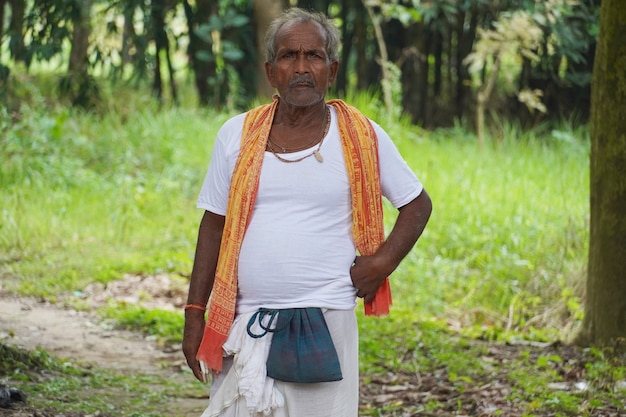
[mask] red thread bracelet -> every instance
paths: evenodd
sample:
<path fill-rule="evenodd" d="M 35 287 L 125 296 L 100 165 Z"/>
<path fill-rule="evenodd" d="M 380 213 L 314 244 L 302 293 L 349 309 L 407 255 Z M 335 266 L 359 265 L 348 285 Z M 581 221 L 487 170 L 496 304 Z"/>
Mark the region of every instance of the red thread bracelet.
<path fill-rule="evenodd" d="M 184 311 L 191 309 L 199 310 L 204 312 L 206 311 L 206 307 L 204 307 L 198 304 L 189 304 L 184 306 Z"/>

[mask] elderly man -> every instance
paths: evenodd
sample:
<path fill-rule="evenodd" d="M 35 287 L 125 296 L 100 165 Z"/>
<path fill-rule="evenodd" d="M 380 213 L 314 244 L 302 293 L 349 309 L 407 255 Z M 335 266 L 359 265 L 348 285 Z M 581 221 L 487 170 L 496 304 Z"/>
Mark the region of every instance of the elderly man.
<path fill-rule="evenodd" d="M 209 405 L 202 416 L 357 417 L 359 396 L 358 333 L 355 311 L 357 297 L 363 298 L 366 314 L 386 315 L 391 301 L 388 278 L 420 237 L 432 212 L 431 200 L 384 130 L 357 110 L 340 100 L 326 101 L 326 93 L 335 80 L 338 67 L 339 31 L 325 15 L 292 7 L 272 23 L 266 35 L 266 75 L 278 93 L 272 102 L 229 119 L 218 132 L 209 168 L 196 205 L 205 210 L 200 226 L 185 315 L 183 350 L 195 377 L 205 382 L 214 374 Z M 388 236 L 384 237 L 382 199 L 384 195 L 399 211 L 395 224 Z"/>

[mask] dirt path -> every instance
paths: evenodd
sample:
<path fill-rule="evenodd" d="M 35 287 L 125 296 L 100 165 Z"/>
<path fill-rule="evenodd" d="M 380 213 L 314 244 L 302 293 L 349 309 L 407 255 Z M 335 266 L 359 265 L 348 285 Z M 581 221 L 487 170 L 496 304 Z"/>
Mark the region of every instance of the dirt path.
<path fill-rule="evenodd" d="M 62 309 L 49 304 L 39 303 L 31 299 L 0 297 L 0 341 L 30 350 L 40 347 L 60 358 L 71 359 L 91 363 L 95 366 L 126 372 L 138 372 L 163 375 L 173 379 L 192 378 L 189 374 L 179 372 L 186 364 L 179 346 L 157 347 L 155 341 L 132 332 L 115 330 L 99 322 L 98 318 L 88 313 Z M 206 406 L 206 399 L 190 398 L 181 398 L 171 405 L 178 415 L 199 416 Z"/>

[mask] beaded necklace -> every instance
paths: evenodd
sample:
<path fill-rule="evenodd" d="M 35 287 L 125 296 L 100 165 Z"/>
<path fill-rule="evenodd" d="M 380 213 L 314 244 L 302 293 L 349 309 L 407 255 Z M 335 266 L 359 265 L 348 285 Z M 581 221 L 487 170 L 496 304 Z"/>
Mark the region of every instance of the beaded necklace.
<path fill-rule="evenodd" d="M 268 145 L 267 147 L 278 160 L 282 162 L 288 163 L 292 163 L 299 162 L 313 155 L 317 161 L 321 163 L 323 162 L 323 157 L 319 151 L 320 151 L 323 141 L 329 130 L 331 120 L 329 107 L 327 105 L 327 119 L 325 127 L 323 131 L 317 147 L 313 152 L 302 157 L 295 159 L 287 159 L 281 156 L 275 151 L 274 147 L 279 148 L 283 153 L 289 151 L 293 152 L 306 149 L 310 147 L 318 139 L 316 138 L 308 144 L 303 147 L 295 148 L 287 148 L 281 147 L 277 145 L 268 137 Z"/>

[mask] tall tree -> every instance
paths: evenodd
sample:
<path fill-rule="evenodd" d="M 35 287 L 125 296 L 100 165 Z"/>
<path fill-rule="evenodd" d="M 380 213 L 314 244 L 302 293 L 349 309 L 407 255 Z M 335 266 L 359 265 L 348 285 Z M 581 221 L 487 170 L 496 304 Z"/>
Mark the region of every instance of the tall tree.
<path fill-rule="evenodd" d="M 382 76 L 381 82 L 382 86 L 384 103 L 388 114 L 391 114 L 393 110 L 392 92 L 389 87 L 392 75 L 389 70 L 390 65 L 387 47 L 383 34 L 381 20 L 372 6 L 368 5 L 367 1 L 363 0 L 363 4 L 367 12 L 373 27 L 376 40 L 377 41 L 379 54 L 378 61 L 381 68 Z"/>
<path fill-rule="evenodd" d="M 196 87 L 198 93 L 200 106 L 208 106 L 211 101 L 211 89 L 209 83 L 210 78 L 215 75 L 215 64 L 207 61 L 205 57 L 210 55 L 211 47 L 210 42 L 206 39 L 199 35 L 198 31 L 201 25 L 209 21 L 210 15 L 218 15 L 218 3 L 208 0 L 196 0 L 194 9 L 193 3 L 187 0 L 183 0 L 183 5 L 187 21 L 189 32 L 189 36 L 188 55 L 193 69 Z"/>
<path fill-rule="evenodd" d="M 84 107 L 89 107 L 96 103 L 99 95 L 98 87 L 94 79 L 90 76 L 89 71 L 90 66 L 89 59 L 89 41 L 92 28 L 91 13 L 94 0 L 90 0 L 74 1 L 70 0 L 67 4 L 68 13 L 73 25 L 71 36 L 71 48 L 70 52 L 67 76 L 61 78 L 60 83 L 60 91 L 70 99 L 73 105 Z"/>
<path fill-rule="evenodd" d="M 24 39 L 23 28 L 26 6 L 26 2 L 23 0 L 4 0 L 0 2 L 0 7 L 4 13 L 6 3 L 10 6 L 11 12 L 8 30 L 9 40 L 9 48 L 11 55 L 15 61 L 25 61 L 24 52 Z M 0 23 L 0 36 L 4 35 L 4 16 L 2 16 L 2 20 Z"/>
<path fill-rule="evenodd" d="M 69 74 L 81 77 L 86 76 L 89 65 L 88 57 L 89 39 L 91 32 L 91 11 L 93 0 L 84 0 L 75 4 L 76 9 L 73 18 L 74 27 L 72 33 L 71 47 L 68 70 Z"/>
<path fill-rule="evenodd" d="M 155 73 L 153 83 L 153 93 L 160 102 L 163 94 L 161 59 L 165 58 L 169 76 L 170 89 L 174 103 L 178 103 L 178 96 L 175 79 L 173 66 L 171 58 L 169 42 L 166 29 L 166 13 L 176 6 L 175 2 L 170 0 L 152 0 L 150 13 L 151 15 L 152 34 L 155 44 Z"/>
<path fill-rule="evenodd" d="M 270 98 L 274 93 L 274 89 L 269 83 L 265 74 L 265 53 L 264 36 L 267 29 L 272 20 L 278 16 L 289 4 L 286 0 L 277 1 L 273 0 L 254 0 L 254 16 L 256 31 L 258 56 L 257 61 L 258 80 L 257 89 L 257 96 L 264 98 Z"/>
<path fill-rule="evenodd" d="M 623 113 L 626 106 L 626 79 L 624 71 L 626 67 L 626 3 L 622 0 L 602 0 L 600 16 L 600 28 L 593 71 L 592 88 L 590 182 L 590 241 L 585 316 L 582 329 L 577 340 L 578 344 L 606 346 L 626 339 L 626 274 L 623 262 L 626 257 L 626 153 L 626 118 Z"/>

